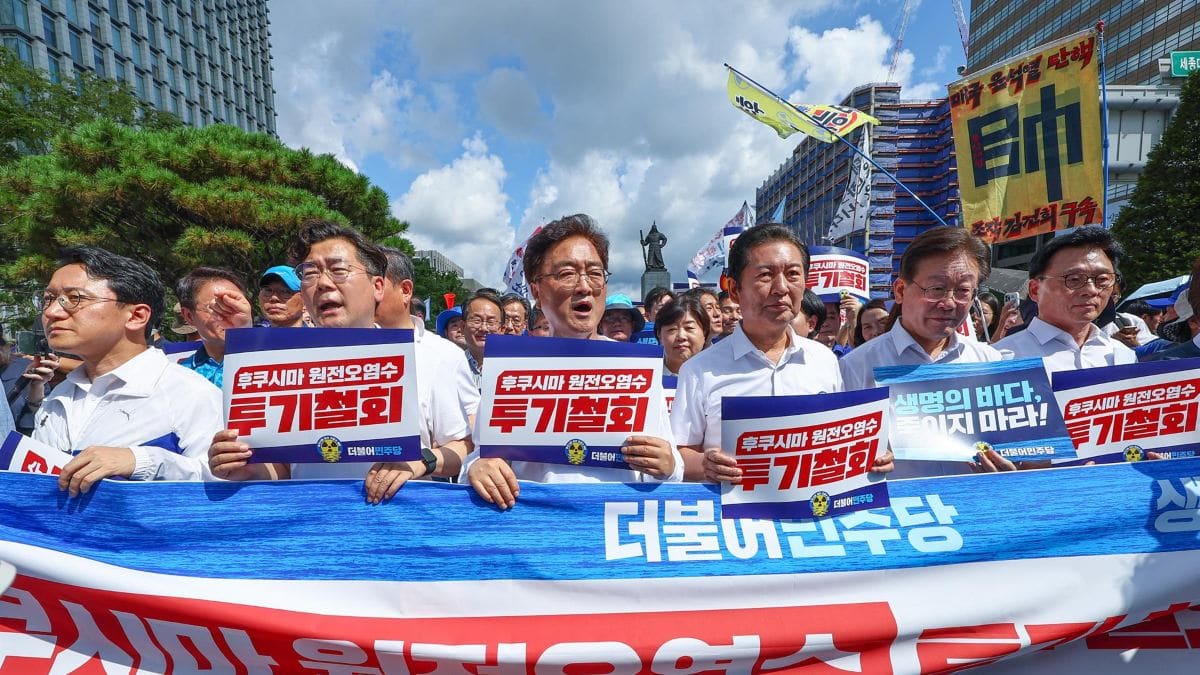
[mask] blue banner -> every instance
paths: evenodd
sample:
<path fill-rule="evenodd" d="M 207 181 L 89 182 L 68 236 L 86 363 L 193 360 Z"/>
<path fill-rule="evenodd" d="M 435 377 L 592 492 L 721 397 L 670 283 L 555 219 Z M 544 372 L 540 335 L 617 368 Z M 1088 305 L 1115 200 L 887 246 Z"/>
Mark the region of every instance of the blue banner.
<path fill-rule="evenodd" d="M 876 382 L 890 388 L 893 415 L 892 447 L 899 459 L 969 460 L 982 450 L 990 448 L 1011 461 L 1075 459 L 1076 454 L 1040 358 L 984 363 L 928 364 L 874 368 Z"/>
<path fill-rule="evenodd" d="M 67 499 L 52 476 L 0 472 L 0 559 L 15 565 L 17 578 L 0 599 L 0 664 L 13 672 L 68 672 L 101 661 L 142 672 L 265 671 L 416 672 L 486 663 L 516 672 L 602 667 L 609 672 L 663 672 L 662 663 L 739 664 L 739 672 L 781 672 L 810 661 L 843 671 L 879 673 L 940 672 L 1007 659 L 1036 661 L 1047 647 L 1105 638 L 1104 634 L 1152 619 L 1147 631 L 1200 602 L 1200 458 L 891 482 L 891 506 L 813 520 L 721 520 L 716 486 L 689 484 L 523 484 L 516 507 L 502 512 L 480 500 L 469 486 L 413 481 L 380 507 L 366 504 L 361 481 L 149 483 L 103 481 L 81 498 Z"/>

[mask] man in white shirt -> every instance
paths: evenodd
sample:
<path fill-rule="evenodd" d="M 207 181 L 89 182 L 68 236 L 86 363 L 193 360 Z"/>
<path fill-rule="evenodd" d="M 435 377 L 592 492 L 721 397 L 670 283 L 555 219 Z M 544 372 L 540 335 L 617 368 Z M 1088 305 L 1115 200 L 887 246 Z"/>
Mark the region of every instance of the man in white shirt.
<path fill-rule="evenodd" d="M 673 430 L 685 462 L 687 480 L 739 482 L 742 473 L 733 457 L 721 449 L 721 399 L 726 396 L 798 395 L 838 392 L 844 389 L 836 358 L 828 348 L 796 334 L 790 323 L 800 314 L 809 259 L 806 245 L 784 226 L 766 224 L 743 231 L 731 248 L 728 264 L 732 284 L 728 292 L 740 308 L 742 319 L 731 335 L 685 362 L 680 371 L 671 417 Z M 891 452 L 877 460 L 873 471 L 891 471 Z"/>
<path fill-rule="evenodd" d="M 214 475 L 231 480 L 306 478 L 366 478 L 364 487 L 369 501 L 376 503 L 396 492 L 407 480 L 440 473 L 447 476 L 449 467 L 456 467 L 471 448 L 467 413 L 459 403 L 458 392 L 437 369 L 440 362 L 423 333 L 415 345 L 417 366 L 417 390 L 421 413 L 420 434 L 424 459 L 400 463 L 379 463 L 369 468 L 360 463 L 318 464 L 249 464 L 252 451 L 247 444 L 238 441 L 236 431 L 227 428 L 214 436 L 208 455 Z M 316 220 L 303 226 L 289 251 L 289 258 L 295 262 L 307 311 L 317 327 L 352 328 L 376 328 L 376 311 L 385 296 L 386 253 L 356 230 L 330 222 Z M 402 324 L 409 313 L 404 301 L 411 299 L 411 279 L 401 285 L 401 294 L 408 293 L 388 316 Z M 461 362 L 461 351 L 454 356 Z"/>
<path fill-rule="evenodd" d="M 608 272 L 609 240 L 588 215 L 576 214 L 547 224 L 527 242 L 523 266 L 534 299 L 549 321 L 551 337 L 606 340 L 597 330 L 604 312 Z M 623 457 L 633 469 L 556 465 L 537 462 L 515 461 L 510 464 L 502 458 L 484 458 L 475 453 L 468 459 L 465 476 L 482 499 L 503 509 L 513 507 L 519 495 L 518 479 L 546 482 L 605 482 L 680 481 L 683 475 L 683 463 L 672 439 L 643 435 L 630 435 L 622 448 Z M 669 422 L 664 415 L 662 424 L 670 436 Z"/>
<path fill-rule="evenodd" d="M 961 336 L 957 330 L 967 316 L 981 284 L 990 273 L 990 251 L 985 243 L 962 228 L 938 227 L 923 232 L 909 244 L 902 257 L 898 276 L 892 287 L 899 315 L 890 330 L 854 349 L 839 362 L 847 391 L 877 387 L 873 369 L 881 366 L 988 362 L 1002 360 L 1001 354 L 985 343 Z M 969 472 L 973 466 L 967 462 L 944 462 L 899 460 L 893 478 L 944 475 Z M 988 451 L 991 460 L 1007 468 L 1016 468 L 992 451 Z M 983 464 L 984 457 L 976 470 L 996 465 Z"/>
<path fill-rule="evenodd" d="M 375 310 L 376 321 L 381 327 L 413 330 L 419 394 L 424 426 L 428 427 L 431 451 L 436 457 L 437 464 L 433 475 L 441 477 L 458 476 L 465 456 L 471 448 L 469 431 L 479 406 L 480 397 L 461 349 L 451 342 L 425 329 L 423 322 L 414 319 L 412 312 L 414 271 L 411 259 L 399 249 L 381 247 L 388 261 L 384 276 L 384 297 Z M 392 498 L 399 489 L 414 473 L 414 463 L 377 463 L 368 471 L 366 485 L 368 502 L 375 503 Z M 441 439 L 447 439 L 447 448 L 440 447 Z"/>
<path fill-rule="evenodd" d="M 1042 358 L 1047 372 L 1135 363 L 1137 358 L 1132 350 L 1106 334 L 1093 323 L 1107 305 L 1117 279 L 1116 270 L 1124 250 L 1108 230 L 1099 226 L 1088 226 L 1053 239 L 1031 260 L 1029 272 L 1029 297 L 1038 304 L 1038 313 L 1025 330 L 998 341 L 994 346 L 1008 358 Z"/>
<path fill-rule="evenodd" d="M 164 290 L 158 275 L 145 264 L 96 248 L 67 249 L 40 300 L 47 341 L 52 349 L 77 356 L 83 362 L 47 398 L 44 384 L 53 371 L 41 368 L 29 386 L 29 405 L 41 407 L 35 418 L 33 438 L 75 455 L 59 475 L 59 487 L 74 496 L 87 492 L 100 479 L 117 476 L 138 480 L 200 480 L 206 477 L 205 452 L 213 432 L 223 426 L 220 392 L 200 375 L 171 363 L 161 351 L 148 347 L 149 336 L 164 312 Z"/>

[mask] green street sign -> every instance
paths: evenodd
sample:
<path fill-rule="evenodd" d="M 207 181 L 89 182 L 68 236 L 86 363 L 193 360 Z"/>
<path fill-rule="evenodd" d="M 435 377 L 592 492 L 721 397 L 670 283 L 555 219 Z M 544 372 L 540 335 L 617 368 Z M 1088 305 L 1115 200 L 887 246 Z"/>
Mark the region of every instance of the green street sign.
<path fill-rule="evenodd" d="M 1191 72 L 1195 70 L 1200 70 L 1200 51 L 1175 51 L 1171 53 L 1171 73 L 1173 77 L 1185 77 Z"/>

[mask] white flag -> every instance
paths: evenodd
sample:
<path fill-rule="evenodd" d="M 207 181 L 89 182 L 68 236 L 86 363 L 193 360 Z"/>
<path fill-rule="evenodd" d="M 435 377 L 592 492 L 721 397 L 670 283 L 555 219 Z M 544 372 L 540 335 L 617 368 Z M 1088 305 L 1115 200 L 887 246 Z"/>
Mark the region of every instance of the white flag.
<path fill-rule="evenodd" d="M 856 155 L 850 169 L 850 175 L 843 197 L 827 234 L 828 239 L 835 243 L 840 239 L 854 232 L 865 229 L 870 204 L 871 166 L 864 156 L 870 156 L 870 134 L 864 131 L 861 148 L 863 155 Z"/>
<path fill-rule="evenodd" d="M 528 242 L 528 237 L 513 252 L 506 266 L 503 278 L 508 292 L 522 296 L 532 303 L 533 299 L 524 275 L 523 264 L 524 253 Z M 530 238 L 540 231 L 541 225 L 531 233 Z"/>
<path fill-rule="evenodd" d="M 754 213 L 746 201 L 738 212 L 721 228 L 714 235 L 705 245 L 700 248 L 688 266 L 688 272 L 693 276 L 698 278 L 715 267 L 725 267 L 728 245 L 735 239 L 738 233 L 754 225 Z"/>

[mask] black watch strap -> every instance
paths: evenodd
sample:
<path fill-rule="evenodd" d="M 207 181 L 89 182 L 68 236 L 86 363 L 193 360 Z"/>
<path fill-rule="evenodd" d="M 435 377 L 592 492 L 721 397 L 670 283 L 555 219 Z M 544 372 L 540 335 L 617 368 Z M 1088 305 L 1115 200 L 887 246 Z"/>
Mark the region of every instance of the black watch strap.
<path fill-rule="evenodd" d="M 437 468 L 438 461 L 436 455 L 430 448 L 422 447 L 421 450 L 421 455 L 422 461 L 425 467 L 425 472 L 424 477 L 432 477 Z"/>

